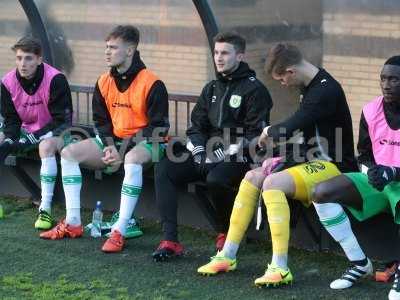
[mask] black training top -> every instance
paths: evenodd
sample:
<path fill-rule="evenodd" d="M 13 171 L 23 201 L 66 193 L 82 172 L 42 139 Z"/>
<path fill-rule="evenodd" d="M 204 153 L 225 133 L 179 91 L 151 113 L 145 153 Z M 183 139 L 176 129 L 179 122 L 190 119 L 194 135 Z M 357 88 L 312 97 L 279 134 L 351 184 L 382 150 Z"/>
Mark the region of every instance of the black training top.
<path fill-rule="evenodd" d="M 208 140 L 213 137 L 222 137 L 225 129 L 230 129 L 230 135 L 231 143 L 237 143 L 237 138 L 242 137 L 249 142 L 258 137 L 261 133 L 263 128 L 269 124 L 270 109 L 272 108 L 272 101 L 269 92 L 262 82 L 257 79 L 255 71 L 249 68 L 247 63 L 241 62 L 238 68 L 232 73 L 226 76 L 217 75 L 217 79 L 210 82 L 204 87 L 200 96 L 191 114 L 191 125 L 186 132 L 188 137 L 195 147 L 205 148 Z"/>
<path fill-rule="evenodd" d="M 352 127 L 352 121 L 349 109 L 344 92 L 340 84 L 328 73 L 324 69 L 320 69 L 319 71 L 309 84 L 301 92 L 299 108 L 294 114 L 282 122 L 272 126 L 268 130 L 268 135 L 276 141 L 283 138 L 287 139 L 291 137 L 299 130 L 303 132 L 305 141 L 304 148 L 305 153 L 313 153 L 312 157 L 306 157 L 306 161 L 315 158 L 332 160 L 342 172 L 347 172 L 357 170 L 357 166 L 354 154 L 353 132 Z"/>

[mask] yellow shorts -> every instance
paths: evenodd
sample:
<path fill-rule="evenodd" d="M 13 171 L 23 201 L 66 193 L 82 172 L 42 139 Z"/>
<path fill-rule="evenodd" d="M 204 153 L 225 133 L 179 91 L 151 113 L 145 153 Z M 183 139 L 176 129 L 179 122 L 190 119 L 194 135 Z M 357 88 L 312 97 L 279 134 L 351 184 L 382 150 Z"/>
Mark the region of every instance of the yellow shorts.
<path fill-rule="evenodd" d="M 286 170 L 292 177 L 294 181 L 295 185 L 295 193 L 293 198 L 302 202 L 304 206 L 309 206 L 311 203 L 311 196 L 314 186 L 319 183 L 327 180 L 341 174 L 338 168 L 332 163 L 327 161 L 319 160 L 315 160 L 306 163 L 289 168 Z"/>

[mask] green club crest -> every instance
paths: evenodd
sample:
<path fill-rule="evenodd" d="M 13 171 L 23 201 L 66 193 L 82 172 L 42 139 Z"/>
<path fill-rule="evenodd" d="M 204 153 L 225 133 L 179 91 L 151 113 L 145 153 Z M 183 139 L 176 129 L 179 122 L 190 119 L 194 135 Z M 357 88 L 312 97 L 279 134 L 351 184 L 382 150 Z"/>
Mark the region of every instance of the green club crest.
<path fill-rule="evenodd" d="M 232 108 L 237 108 L 239 107 L 241 103 L 241 99 L 242 97 L 238 95 L 232 95 L 230 99 L 229 103 Z"/>

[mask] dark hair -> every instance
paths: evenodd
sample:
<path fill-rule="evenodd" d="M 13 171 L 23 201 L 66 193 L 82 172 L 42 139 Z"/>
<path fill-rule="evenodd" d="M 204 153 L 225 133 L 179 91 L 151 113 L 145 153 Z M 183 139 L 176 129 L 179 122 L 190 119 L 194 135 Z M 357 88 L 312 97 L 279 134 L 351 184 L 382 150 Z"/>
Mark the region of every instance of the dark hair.
<path fill-rule="evenodd" d="M 400 66 L 400 56 L 393 56 L 389 58 L 384 64 L 385 65 L 393 65 Z"/>
<path fill-rule="evenodd" d="M 12 46 L 11 49 L 15 52 L 18 50 L 22 50 L 22 51 L 30 53 L 34 53 L 35 55 L 42 56 L 42 48 L 41 44 L 39 40 L 35 38 L 27 36 L 25 36 L 18 40 L 17 43 Z"/>
<path fill-rule="evenodd" d="M 299 64 L 303 58 L 302 54 L 299 49 L 295 46 L 291 44 L 287 43 L 278 43 L 269 50 L 267 58 L 267 62 L 266 67 L 268 74 L 274 73 L 280 75 L 284 74 L 287 68 L 291 66 Z"/>
<path fill-rule="evenodd" d="M 232 31 L 228 31 L 230 32 L 223 32 L 219 33 L 213 38 L 214 44 L 218 42 L 221 43 L 225 42 L 233 45 L 236 51 L 240 53 L 244 53 L 246 48 L 246 42 L 244 38 L 236 32 Z"/>
<path fill-rule="evenodd" d="M 124 42 L 132 43 L 136 45 L 136 47 L 139 43 L 140 35 L 139 31 L 135 26 L 129 25 L 120 25 L 116 27 L 112 29 L 112 30 L 107 36 L 105 40 L 108 41 L 111 39 L 121 38 Z"/>

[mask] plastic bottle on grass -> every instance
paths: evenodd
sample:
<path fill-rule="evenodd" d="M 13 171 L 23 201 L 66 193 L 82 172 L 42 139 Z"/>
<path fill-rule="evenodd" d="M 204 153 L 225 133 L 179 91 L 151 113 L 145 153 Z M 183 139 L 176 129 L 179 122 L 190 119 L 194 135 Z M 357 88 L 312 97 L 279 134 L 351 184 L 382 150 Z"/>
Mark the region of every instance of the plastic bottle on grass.
<path fill-rule="evenodd" d="M 101 208 L 101 201 L 97 201 L 95 210 L 93 211 L 92 222 L 91 232 L 91 236 L 95 238 L 100 237 L 101 237 L 101 227 L 103 215 Z"/>
<path fill-rule="evenodd" d="M 4 212 L 3 207 L 0 203 L 0 219 L 4 218 Z"/>

